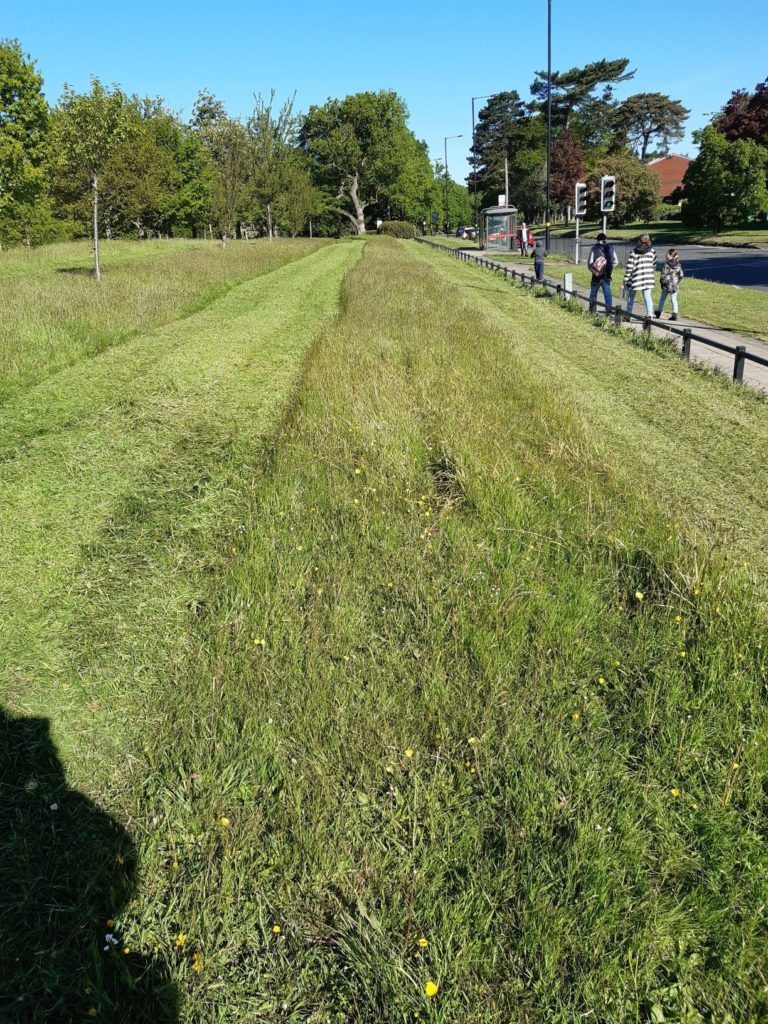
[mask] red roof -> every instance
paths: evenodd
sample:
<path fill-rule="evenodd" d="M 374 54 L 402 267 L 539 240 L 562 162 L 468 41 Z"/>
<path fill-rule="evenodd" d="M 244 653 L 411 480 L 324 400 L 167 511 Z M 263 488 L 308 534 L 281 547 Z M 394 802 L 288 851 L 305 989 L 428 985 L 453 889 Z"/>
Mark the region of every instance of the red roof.
<path fill-rule="evenodd" d="M 677 187 L 682 186 L 683 177 L 691 161 L 687 157 L 672 155 L 655 159 L 649 162 L 649 166 L 659 178 L 660 184 L 660 192 L 662 200 L 668 200 Z"/>

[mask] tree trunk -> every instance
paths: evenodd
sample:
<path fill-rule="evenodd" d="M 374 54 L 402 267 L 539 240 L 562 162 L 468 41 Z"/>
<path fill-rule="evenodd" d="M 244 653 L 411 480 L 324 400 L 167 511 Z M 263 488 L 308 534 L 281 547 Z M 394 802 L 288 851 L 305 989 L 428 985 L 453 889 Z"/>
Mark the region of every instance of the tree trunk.
<path fill-rule="evenodd" d="M 355 211 L 354 220 L 358 236 L 366 233 L 364 213 L 365 208 L 361 202 L 358 195 L 358 177 L 356 173 L 351 179 L 350 186 L 350 197 Z"/>
<path fill-rule="evenodd" d="M 268 234 L 270 242 L 273 240 L 273 233 L 271 211 L 271 204 L 267 203 Z"/>
<path fill-rule="evenodd" d="M 99 253 L 98 212 L 98 175 L 94 173 L 92 182 L 93 194 L 93 241 L 94 263 L 94 275 L 96 280 L 100 281 L 101 277 Z"/>

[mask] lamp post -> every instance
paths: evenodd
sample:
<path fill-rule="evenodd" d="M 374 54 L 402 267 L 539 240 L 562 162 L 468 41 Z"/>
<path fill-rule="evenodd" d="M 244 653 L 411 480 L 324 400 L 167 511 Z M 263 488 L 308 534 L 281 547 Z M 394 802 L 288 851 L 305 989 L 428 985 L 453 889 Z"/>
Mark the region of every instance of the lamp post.
<path fill-rule="evenodd" d="M 547 74 L 547 155 L 546 178 L 546 203 L 545 226 L 545 251 L 549 253 L 550 239 L 551 197 L 550 187 L 551 167 L 551 117 L 552 99 L 551 95 L 552 87 L 551 56 L 551 9 L 552 0 L 547 0 L 548 11 L 547 32 L 548 65 Z"/>
<path fill-rule="evenodd" d="M 475 133 L 475 101 L 487 98 L 494 94 L 487 94 L 484 96 L 472 96 L 472 132 L 471 136 L 472 144 L 473 188 L 473 225 L 477 230 L 478 226 L 477 191 L 476 157 L 474 153 Z"/>
<path fill-rule="evenodd" d="M 447 141 L 450 139 L 463 138 L 462 134 L 452 136 L 444 137 L 444 152 L 445 188 L 444 192 L 445 216 L 444 222 L 445 226 L 446 234 L 448 233 L 448 201 L 449 179 L 448 172 L 447 149 Z"/>

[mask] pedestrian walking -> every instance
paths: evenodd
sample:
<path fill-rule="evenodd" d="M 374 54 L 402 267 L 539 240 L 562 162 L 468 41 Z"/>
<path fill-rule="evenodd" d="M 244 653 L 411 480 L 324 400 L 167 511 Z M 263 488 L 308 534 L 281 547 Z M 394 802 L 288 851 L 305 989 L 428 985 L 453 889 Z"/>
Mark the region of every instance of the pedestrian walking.
<path fill-rule="evenodd" d="M 660 318 L 668 295 L 671 300 L 672 311 L 671 320 L 677 320 L 679 311 L 678 296 L 680 283 L 684 275 L 678 252 L 674 248 L 670 248 L 666 255 L 666 260 L 660 276 L 661 295 L 658 307 L 655 314 L 656 318 Z"/>
<path fill-rule="evenodd" d="M 618 265 L 618 259 L 614 246 L 607 242 L 606 235 L 602 232 L 597 235 L 597 241 L 590 251 L 587 264 L 592 276 L 589 300 L 591 305 L 596 302 L 598 291 L 602 289 L 605 304 L 609 311 L 612 307 L 611 281 L 613 269 Z"/>
<path fill-rule="evenodd" d="M 652 291 L 655 281 L 656 252 L 651 243 L 651 237 L 647 234 L 643 234 L 628 256 L 622 287 L 627 293 L 627 313 L 631 314 L 636 292 L 640 291 L 643 295 L 647 316 L 652 317 L 654 312 L 652 298 Z"/>
<path fill-rule="evenodd" d="M 540 283 L 544 281 L 544 260 L 546 253 L 544 242 L 541 238 L 538 239 L 534 238 L 532 255 L 534 262 L 534 268 L 536 281 Z"/>

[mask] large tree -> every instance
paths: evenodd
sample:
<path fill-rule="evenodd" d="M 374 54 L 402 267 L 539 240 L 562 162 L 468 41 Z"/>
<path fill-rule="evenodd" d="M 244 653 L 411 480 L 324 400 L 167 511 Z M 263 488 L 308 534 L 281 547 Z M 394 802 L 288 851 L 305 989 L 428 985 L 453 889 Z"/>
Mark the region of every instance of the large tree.
<path fill-rule="evenodd" d="M 670 143 L 682 139 L 684 132 L 684 123 L 690 112 L 679 100 L 674 100 L 660 92 L 634 94 L 617 106 L 615 113 L 615 121 L 618 131 L 632 144 L 641 160 L 645 160 L 652 140 L 656 140 L 661 152 L 665 154 L 669 151 Z"/>
<path fill-rule="evenodd" d="M 629 149 L 600 157 L 592 166 L 588 181 L 588 216 L 599 218 L 600 178 L 604 175 L 612 175 L 616 177 L 616 210 L 610 220 L 619 224 L 653 219 L 660 201 L 660 188 L 658 176 Z"/>
<path fill-rule="evenodd" d="M 414 160 L 426 161 L 426 154 L 407 126 L 407 109 L 403 100 L 393 91 L 384 90 L 377 92 L 363 92 L 351 95 L 342 100 L 330 99 L 322 106 L 312 106 L 306 116 L 300 132 L 300 142 L 317 167 L 319 180 L 333 190 L 340 214 L 349 220 L 358 234 L 366 232 L 366 214 L 378 204 L 383 204 L 402 187 L 405 168 L 409 168 Z"/>
<path fill-rule="evenodd" d="M 49 109 L 42 92 L 43 81 L 31 59 L 23 55 L 20 45 L 17 40 L 0 41 L 0 214 L 27 223 L 26 237 L 29 242 L 29 221 L 45 187 L 46 140 L 49 120 Z"/>
<path fill-rule="evenodd" d="M 738 223 L 768 208 L 768 191 L 766 187 L 766 174 L 768 170 L 768 150 L 751 139 L 737 139 L 731 143 L 713 124 L 694 134 L 694 139 L 700 147 L 697 157 L 687 168 L 684 183 L 685 202 L 683 206 L 683 218 L 688 223 L 707 226 L 717 231 L 732 223 Z"/>
<path fill-rule="evenodd" d="M 756 85 L 754 92 L 743 90 L 734 91 L 728 101 L 715 119 L 714 124 L 718 131 L 729 141 L 740 139 L 752 139 L 761 145 L 768 146 L 768 78 L 765 81 Z"/>
<path fill-rule="evenodd" d="M 542 117 L 531 112 L 515 90 L 492 95 L 479 113 L 471 153 L 473 172 L 467 180 L 470 187 L 474 191 L 476 172 L 477 187 L 481 205 L 493 205 L 505 186 L 505 159 L 509 178 L 509 200 L 527 211 L 538 205 L 541 166 L 545 163 L 545 125 Z"/>
<path fill-rule="evenodd" d="M 551 194 L 554 201 L 562 210 L 574 202 L 575 184 L 580 181 L 584 181 L 585 169 L 585 151 L 577 144 L 572 132 L 568 129 L 556 139 L 552 147 L 551 176 Z"/>
<path fill-rule="evenodd" d="M 255 203 L 257 213 L 266 220 L 270 241 L 273 236 L 273 221 L 275 204 L 279 201 L 287 189 L 297 186 L 301 191 L 306 183 L 299 173 L 299 165 L 292 160 L 293 149 L 298 135 L 299 119 L 293 112 L 294 97 L 289 98 L 278 111 L 274 109 L 275 94 L 272 90 L 268 101 L 256 95 L 254 112 L 248 122 L 251 193 Z"/>
<path fill-rule="evenodd" d="M 630 80 L 636 71 L 627 71 L 629 60 L 622 58 L 614 60 L 603 59 L 580 67 L 574 67 L 564 72 L 555 71 L 552 75 L 552 122 L 555 130 L 572 128 L 572 119 L 597 99 L 608 110 L 612 102 L 615 85 Z M 547 104 L 548 79 L 546 71 L 537 71 L 530 89 L 537 107 L 544 114 Z M 602 87 L 599 97 L 594 96 L 598 87 Z"/>

